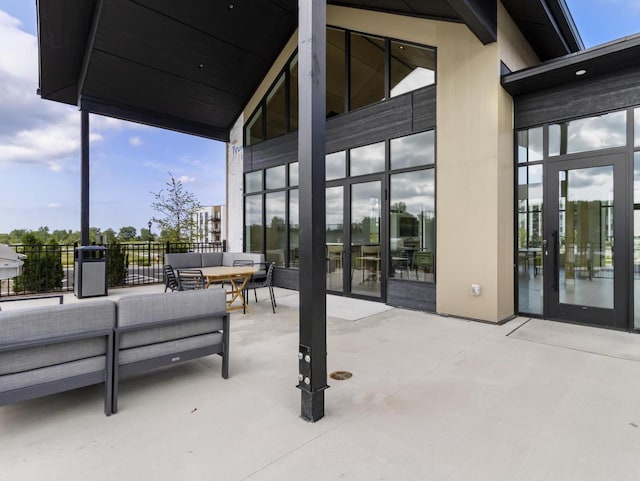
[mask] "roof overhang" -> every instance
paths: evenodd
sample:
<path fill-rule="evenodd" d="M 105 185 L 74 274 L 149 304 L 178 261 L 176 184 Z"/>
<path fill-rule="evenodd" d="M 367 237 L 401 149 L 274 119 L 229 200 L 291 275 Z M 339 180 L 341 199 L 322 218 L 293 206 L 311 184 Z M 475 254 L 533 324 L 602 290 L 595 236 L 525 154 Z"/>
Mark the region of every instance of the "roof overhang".
<path fill-rule="evenodd" d="M 640 67 L 640 34 L 638 34 L 617 40 L 540 64 L 536 66 L 507 74 L 502 77 L 502 86 L 514 97 L 527 94 L 555 87 L 584 81 L 602 75 L 631 68 Z"/>
<path fill-rule="evenodd" d="M 225 141 L 229 138 L 230 129 L 280 53 L 297 28 L 298 18 L 297 0 L 231 0 L 224 2 L 203 0 L 37 0 L 40 79 L 39 93 L 42 98 L 78 106 L 92 112 Z M 485 44 L 495 42 L 497 35 L 497 1 L 492 0 L 328 0 L 332 4 L 424 18 L 463 23 Z M 547 58 L 564 49 L 578 48 L 580 43 L 569 15 L 562 15 L 564 0 L 502 0 L 505 6 L 541 58 Z M 528 23 L 531 18 L 546 27 L 534 29 Z"/>

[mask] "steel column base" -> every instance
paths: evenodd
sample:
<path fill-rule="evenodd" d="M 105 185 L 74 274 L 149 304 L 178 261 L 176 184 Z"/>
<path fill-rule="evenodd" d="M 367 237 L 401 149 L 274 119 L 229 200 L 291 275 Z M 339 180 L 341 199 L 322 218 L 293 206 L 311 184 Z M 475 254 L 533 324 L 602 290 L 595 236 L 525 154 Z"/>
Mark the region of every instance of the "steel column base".
<path fill-rule="evenodd" d="M 314 392 L 310 392 L 305 390 L 301 390 L 301 418 L 309 422 L 315 422 L 324 417 L 324 396 L 325 390 L 324 389 Z"/>

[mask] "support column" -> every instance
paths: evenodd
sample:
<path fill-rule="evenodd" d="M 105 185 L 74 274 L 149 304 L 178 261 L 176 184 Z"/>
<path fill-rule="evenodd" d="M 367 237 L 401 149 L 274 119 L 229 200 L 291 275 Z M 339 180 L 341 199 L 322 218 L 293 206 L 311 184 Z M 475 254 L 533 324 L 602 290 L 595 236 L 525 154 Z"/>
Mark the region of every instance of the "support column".
<path fill-rule="evenodd" d="M 86 110 L 81 110 L 81 215 L 81 223 L 80 227 L 81 237 L 81 245 L 85 246 L 89 245 L 89 160 L 89 112 Z"/>
<path fill-rule="evenodd" d="M 299 0 L 299 37 L 298 44 L 299 66 L 299 126 L 298 130 L 300 250 L 299 294 L 300 298 L 299 319 L 300 338 L 299 361 L 299 382 L 298 387 L 301 391 L 301 418 L 314 422 L 324 417 L 324 391 L 327 387 L 326 348 L 326 317 L 325 168 L 326 78 L 326 0 Z"/>

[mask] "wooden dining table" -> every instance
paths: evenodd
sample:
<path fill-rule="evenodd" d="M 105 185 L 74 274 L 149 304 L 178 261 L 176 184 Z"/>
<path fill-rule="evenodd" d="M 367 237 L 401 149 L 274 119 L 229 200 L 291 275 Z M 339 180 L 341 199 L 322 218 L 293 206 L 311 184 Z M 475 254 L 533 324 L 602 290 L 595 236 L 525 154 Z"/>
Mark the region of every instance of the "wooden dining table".
<path fill-rule="evenodd" d="M 212 284 L 218 282 L 227 282 L 231 285 L 231 289 L 227 291 L 227 295 L 231 296 L 227 301 L 227 310 L 229 311 L 242 309 L 245 312 L 251 312 L 249 307 L 246 302 L 243 291 L 251 276 L 258 271 L 258 266 L 244 265 L 246 266 L 224 266 L 206 267 L 201 269 L 202 274 L 205 279 L 205 287 L 207 288 Z"/>

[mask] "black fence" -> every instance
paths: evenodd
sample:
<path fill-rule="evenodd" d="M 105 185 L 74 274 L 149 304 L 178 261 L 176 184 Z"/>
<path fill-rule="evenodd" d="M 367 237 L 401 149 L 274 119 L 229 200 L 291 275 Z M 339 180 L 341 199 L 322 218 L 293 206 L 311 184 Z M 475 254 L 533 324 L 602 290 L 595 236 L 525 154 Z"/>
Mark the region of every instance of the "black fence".
<path fill-rule="evenodd" d="M 0 296 L 16 296 L 43 293 L 74 291 L 75 259 L 75 249 L 78 245 L 10 245 L 17 253 L 26 255 L 20 276 L 9 279 L 0 280 Z M 122 287 L 143 285 L 163 282 L 162 269 L 165 253 L 194 252 L 226 252 L 226 240 L 218 243 L 193 243 L 189 242 L 171 243 L 148 242 L 112 244 L 107 255 L 108 272 L 122 272 L 124 275 L 109 275 L 109 287 Z"/>

